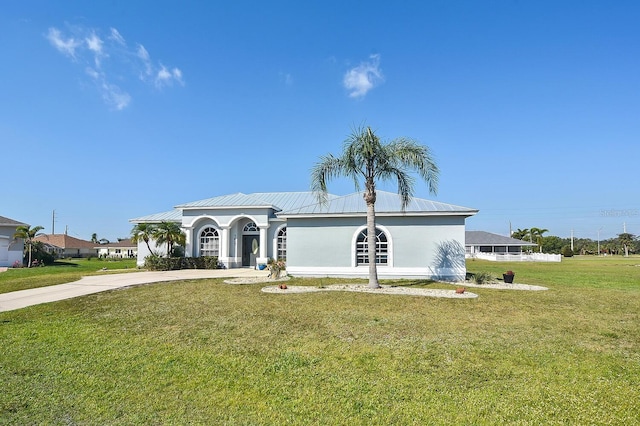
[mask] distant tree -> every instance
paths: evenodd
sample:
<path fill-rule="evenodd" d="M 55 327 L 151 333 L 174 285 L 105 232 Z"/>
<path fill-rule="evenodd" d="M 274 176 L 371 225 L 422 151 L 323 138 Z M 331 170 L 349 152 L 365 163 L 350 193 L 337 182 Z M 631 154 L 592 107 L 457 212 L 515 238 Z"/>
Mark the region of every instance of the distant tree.
<path fill-rule="evenodd" d="M 163 221 L 156 226 L 153 232 L 153 238 L 158 245 L 167 244 L 167 257 L 171 256 L 173 251 L 174 245 L 184 245 L 185 243 L 186 237 L 179 224 L 173 222 Z"/>
<path fill-rule="evenodd" d="M 561 254 L 565 257 L 572 257 L 574 254 L 573 250 L 571 249 L 570 245 L 566 245 L 560 250 L 562 251 Z"/>
<path fill-rule="evenodd" d="M 547 253 L 560 254 L 564 245 L 566 244 L 565 240 L 559 237 L 555 236 L 547 236 L 542 239 L 543 252 Z"/>
<path fill-rule="evenodd" d="M 529 234 L 530 242 L 535 242 L 539 247 L 539 252 L 542 253 L 543 246 L 542 241 L 543 243 L 543 234 L 549 231 L 547 230 L 549 229 L 536 228 L 534 227 L 530 229 Z"/>
<path fill-rule="evenodd" d="M 511 237 L 515 239 L 522 240 L 528 239 L 529 237 L 529 229 L 518 229 L 512 233 Z"/>
<path fill-rule="evenodd" d="M 619 234 L 617 239 L 619 243 L 622 247 L 624 252 L 624 256 L 628 258 L 630 249 L 633 250 L 636 240 L 636 236 L 630 233 L 623 233 Z"/>
<path fill-rule="evenodd" d="M 324 157 L 313 167 L 311 175 L 311 187 L 321 202 L 326 202 L 327 194 L 327 181 L 337 177 L 347 177 L 353 180 L 357 190 L 360 190 L 360 179 L 364 181 L 364 198 L 367 208 L 367 244 L 370 288 L 379 288 L 376 261 L 376 217 L 375 213 L 376 193 L 376 183 L 380 180 L 397 180 L 402 209 L 406 208 L 412 197 L 414 180 L 408 172 L 415 171 L 429 185 L 430 193 L 436 193 L 439 171 L 429 149 L 413 140 L 406 138 L 398 138 L 384 145 L 370 127 L 355 128 L 344 143 L 342 154 L 338 158 L 330 154 Z"/>
<path fill-rule="evenodd" d="M 28 251 L 28 266 L 30 269 L 32 262 L 32 247 L 34 243 L 34 238 L 38 235 L 40 230 L 45 228 L 41 226 L 36 226 L 32 228 L 28 225 L 21 225 L 16 228 L 16 231 L 13 236 L 15 238 L 20 238 L 24 240 L 26 247 Z"/>
<path fill-rule="evenodd" d="M 91 237 L 91 240 L 89 240 L 93 243 L 96 243 L 96 245 L 99 241 L 97 237 L 97 233 L 93 233 Z"/>
<path fill-rule="evenodd" d="M 148 223 L 137 223 L 131 231 L 131 240 L 134 244 L 138 244 L 139 242 L 144 241 L 150 253 L 152 253 L 149 242 L 153 237 L 155 229 L 155 225 Z"/>

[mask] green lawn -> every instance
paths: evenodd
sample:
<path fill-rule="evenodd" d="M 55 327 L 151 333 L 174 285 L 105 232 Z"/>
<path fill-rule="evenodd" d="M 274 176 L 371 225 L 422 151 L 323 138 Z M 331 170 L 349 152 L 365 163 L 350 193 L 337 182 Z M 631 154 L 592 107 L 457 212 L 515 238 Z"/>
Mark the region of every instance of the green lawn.
<path fill-rule="evenodd" d="M 364 425 L 414 424 L 523 425 L 556 424 L 640 424 L 640 265 L 640 258 L 569 259 L 557 264 L 500 264 L 469 260 L 469 272 L 487 271 L 498 274 L 513 268 L 517 282 L 544 285 L 551 289 L 543 292 L 507 291 L 474 288 L 478 299 L 444 299 L 352 293 L 265 294 L 258 285 L 227 285 L 218 280 L 183 281 L 142 286 L 0 313 L 1 355 L 0 362 L 0 424 L 216 424 L 249 425 L 271 424 Z M 333 280 L 292 280 L 291 285 L 327 285 Z M 445 284 L 424 282 L 425 287 L 450 288 Z"/>
<path fill-rule="evenodd" d="M 14 291 L 40 287 L 70 282 L 78 280 L 83 276 L 111 273 L 116 272 L 120 273 L 127 272 L 131 272 L 136 270 L 136 259 L 125 259 L 103 260 L 94 258 L 92 259 L 70 259 L 57 261 L 51 266 L 27 268 L 10 268 L 5 272 L 0 273 L 0 293 L 4 293 Z"/>

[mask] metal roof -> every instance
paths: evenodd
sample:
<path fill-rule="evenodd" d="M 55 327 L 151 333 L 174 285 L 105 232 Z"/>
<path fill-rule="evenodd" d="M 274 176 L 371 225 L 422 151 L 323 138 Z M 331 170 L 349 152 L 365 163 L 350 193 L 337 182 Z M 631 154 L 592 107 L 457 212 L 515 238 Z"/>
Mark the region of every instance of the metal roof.
<path fill-rule="evenodd" d="M 484 246 L 536 246 L 537 244 L 495 234 L 483 231 L 465 231 L 465 245 Z"/>
<path fill-rule="evenodd" d="M 182 210 L 199 209 L 227 209 L 237 207 L 270 208 L 276 211 L 279 217 L 298 216 L 315 216 L 362 215 L 366 214 L 366 204 L 363 198 L 363 192 L 358 192 L 343 196 L 327 194 L 327 204 L 319 204 L 315 192 L 267 192 L 250 194 L 238 193 L 220 196 L 177 205 L 174 210 L 131 219 L 131 223 L 171 221 L 181 222 Z M 398 194 L 384 191 L 377 191 L 376 208 L 376 215 L 416 215 L 449 214 L 470 216 L 476 214 L 477 210 L 465 207 L 418 198 L 412 198 L 404 210 L 401 207 L 401 199 Z"/>
<path fill-rule="evenodd" d="M 255 193 L 249 194 L 239 193 L 215 197 L 183 204 L 176 206 L 177 209 L 188 209 L 209 208 L 207 209 L 242 207 L 261 207 L 272 208 L 277 211 L 293 209 L 312 204 L 317 203 L 317 199 L 313 192 L 269 192 L 265 193 Z M 329 194 L 329 200 L 337 196 Z"/>
<path fill-rule="evenodd" d="M 175 209 L 170 211 L 148 215 L 128 220 L 129 222 L 136 223 L 151 222 L 151 223 L 167 221 L 168 222 L 181 222 L 182 218 L 182 210 Z"/>
<path fill-rule="evenodd" d="M 428 214 L 455 214 L 472 215 L 478 212 L 477 210 L 465 207 L 419 198 L 412 198 L 404 210 L 402 209 L 400 196 L 398 194 L 385 191 L 377 191 L 375 209 L 377 215 L 394 214 L 417 214 L 421 215 Z M 330 198 L 326 204 L 319 204 L 314 199 L 314 203 L 284 211 L 277 215 L 281 217 L 311 215 L 323 215 L 328 216 L 341 215 L 366 214 L 367 207 L 363 197 L 363 191 L 340 197 Z"/>

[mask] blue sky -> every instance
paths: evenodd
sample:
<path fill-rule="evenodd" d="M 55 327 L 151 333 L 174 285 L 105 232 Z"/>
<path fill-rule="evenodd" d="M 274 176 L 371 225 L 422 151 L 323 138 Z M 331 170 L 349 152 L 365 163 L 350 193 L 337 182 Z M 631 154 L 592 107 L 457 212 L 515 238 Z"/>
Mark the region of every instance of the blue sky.
<path fill-rule="evenodd" d="M 310 1 L 198 1 L 25 1 L 4 2 L 0 22 L 0 155 L 5 186 L 0 202 L 0 215 L 52 230 L 52 210 L 56 211 L 55 230 L 88 240 L 94 231 L 101 238 L 127 237 L 131 227 L 128 218 L 169 210 L 177 204 L 235 192 L 308 191 L 310 169 L 322 154 L 338 153 L 354 125 L 369 124 L 385 141 L 405 135 L 431 147 L 441 171 L 438 195 L 429 194 L 426 184 L 417 181 L 415 196 L 479 209 L 466 228 L 508 234 L 510 228 L 548 228 L 550 235 L 596 238 L 610 238 L 624 230 L 640 235 L 640 205 L 637 172 L 640 125 L 640 3 L 631 1 Z M 337 195 L 353 192 L 353 182 L 335 179 L 328 189 Z M 391 183 L 380 188 L 395 191 Z"/>

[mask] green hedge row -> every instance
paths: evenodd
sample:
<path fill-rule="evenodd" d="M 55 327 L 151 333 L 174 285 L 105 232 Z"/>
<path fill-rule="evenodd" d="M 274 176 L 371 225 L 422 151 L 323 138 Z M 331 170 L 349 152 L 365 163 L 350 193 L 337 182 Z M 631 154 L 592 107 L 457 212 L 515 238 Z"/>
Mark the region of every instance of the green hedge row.
<path fill-rule="evenodd" d="M 173 257 L 169 258 L 154 256 L 149 256 L 145 258 L 144 268 L 153 271 L 161 271 L 187 269 L 219 269 L 220 267 L 217 256 L 189 257 Z"/>

